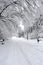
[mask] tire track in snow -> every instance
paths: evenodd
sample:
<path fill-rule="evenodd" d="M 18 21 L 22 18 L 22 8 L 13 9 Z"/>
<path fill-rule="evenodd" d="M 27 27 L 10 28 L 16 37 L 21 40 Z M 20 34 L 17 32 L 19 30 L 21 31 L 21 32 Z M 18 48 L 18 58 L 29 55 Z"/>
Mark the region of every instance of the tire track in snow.
<path fill-rule="evenodd" d="M 37 56 L 35 58 L 37 58 L 36 61 L 37 62 L 37 59 L 38 59 L 38 61 L 40 62 L 40 57 L 38 57 L 39 52 L 38 51 L 35 51 L 36 49 L 32 48 L 32 47 L 28 46 L 30 49 L 33 50 L 33 53 L 29 52 L 32 56 L 31 57 L 33 56 L 34 59 L 34 56 Z M 24 43 L 23 44 L 22 43 L 18 43 L 19 48 L 20 48 L 21 52 L 25 55 L 26 58 L 28 58 L 28 56 L 27 53 L 23 50 L 22 46 Z M 34 53 L 34 50 L 36 53 Z M 22 44 L 22 45 L 21 44 Z M 27 45 L 27 44 L 26 44 Z M 24 45 L 25 46 L 25 45 Z M 33 55 L 32 54 L 33 54 Z M 29 58 L 30 58 L 30 57 Z M 31 63 L 31 62 L 30 62 Z M 31 65 L 32 65 L 32 64 Z"/>
<path fill-rule="evenodd" d="M 27 61 L 29 65 L 33 65 L 32 64 L 29 59 L 26 58 L 28 58 L 26 54 L 25 54 L 23 50 L 19 44 L 20 43 L 17 44 L 20 51 L 24 57 L 26 61 Z"/>
<path fill-rule="evenodd" d="M 39 52 L 41 52 L 43 55 L 43 51 L 41 51 L 38 49 L 37 50 L 38 47 L 38 45 L 35 46 L 36 45 L 32 45 L 27 43 L 28 46 L 30 46 L 38 51 Z M 36 46 L 37 46 L 37 48 L 35 48 Z M 26 43 L 25 42 L 25 44 L 26 44 Z"/>

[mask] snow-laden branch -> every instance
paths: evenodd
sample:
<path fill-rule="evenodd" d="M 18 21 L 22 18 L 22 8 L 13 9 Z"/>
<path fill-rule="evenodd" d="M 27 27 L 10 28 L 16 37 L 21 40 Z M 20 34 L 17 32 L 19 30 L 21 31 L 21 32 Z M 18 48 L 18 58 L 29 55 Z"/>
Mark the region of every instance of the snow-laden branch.
<path fill-rule="evenodd" d="M 11 5 L 13 4 L 17 4 L 17 1 L 13 1 L 13 2 L 5 6 L 1 12 L 0 13 L 0 18 L 1 16 L 1 15 L 4 11 L 5 10 Z"/>

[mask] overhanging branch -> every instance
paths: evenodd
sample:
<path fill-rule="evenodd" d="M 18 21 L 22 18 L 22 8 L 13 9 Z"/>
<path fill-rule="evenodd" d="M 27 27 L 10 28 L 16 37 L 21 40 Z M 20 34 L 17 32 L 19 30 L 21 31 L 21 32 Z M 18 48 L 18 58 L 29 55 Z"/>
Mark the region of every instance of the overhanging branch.
<path fill-rule="evenodd" d="M 1 16 L 1 15 L 4 11 L 5 10 L 11 5 L 13 4 L 17 4 L 17 1 L 13 1 L 13 2 L 9 4 L 4 8 L 3 9 L 0 13 L 0 18 Z"/>

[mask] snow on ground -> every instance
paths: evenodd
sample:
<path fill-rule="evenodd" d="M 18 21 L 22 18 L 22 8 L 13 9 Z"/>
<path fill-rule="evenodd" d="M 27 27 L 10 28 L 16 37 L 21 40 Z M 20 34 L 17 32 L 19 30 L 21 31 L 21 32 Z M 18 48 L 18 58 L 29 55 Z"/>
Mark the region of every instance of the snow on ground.
<path fill-rule="evenodd" d="M 29 40 L 31 39 L 28 40 L 21 38 L 12 37 L 11 39 L 7 40 L 6 39 L 4 46 L 3 44 L 2 46 L 0 42 L 0 65 L 43 65 L 43 40 L 38 43 L 36 40 Z"/>

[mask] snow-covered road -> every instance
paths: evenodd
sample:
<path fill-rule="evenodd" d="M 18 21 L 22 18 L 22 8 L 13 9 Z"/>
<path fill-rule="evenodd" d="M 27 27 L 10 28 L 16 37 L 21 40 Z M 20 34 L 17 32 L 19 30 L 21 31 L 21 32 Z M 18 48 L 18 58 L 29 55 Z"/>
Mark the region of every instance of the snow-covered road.
<path fill-rule="evenodd" d="M 43 65 L 43 43 L 42 45 L 43 41 L 42 41 L 38 44 L 36 40 L 28 40 L 28 41 L 24 39 L 20 38 L 22 39 L 16 38 L 12 39 L 11 39 L 5 42 L 5 44 L 3 45 L 0 44 L 0 65 Z"/>

